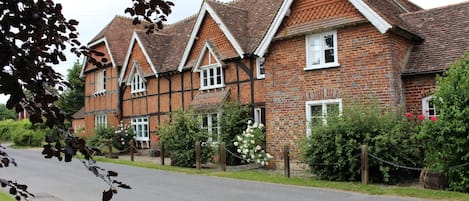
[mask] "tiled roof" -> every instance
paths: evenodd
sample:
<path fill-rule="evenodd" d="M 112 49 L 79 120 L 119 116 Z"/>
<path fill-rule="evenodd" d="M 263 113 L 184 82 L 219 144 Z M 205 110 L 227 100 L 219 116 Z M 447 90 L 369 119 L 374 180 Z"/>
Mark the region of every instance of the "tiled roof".
<path fill-rule="evenodd" d="M 162 33 L 171 34 L 171 41 L 167 45 L 167 50 L 168 54 L 166 55 L 159 72 L 163 72 L 176 71 L 184 53 L 184 49 L 190 37 L 191 32 L 194 26 L 196 19 L 197 19 L 195 15 L 194 16 L 187 18 L 184 20 L 174 24 L 165 27 L 162 31 Z"/>
<path fill-rule="evenodd" d="M 214 110 L 220 107 L 230 94 L 230 90 L 218 90 L 220 91 L 204 92 L 200 92 L 195 96 L 193 100 L 190 104 L 190 107 L 196 111 L 201 111 Z"/>
<path fill-rule="evenodd" d="M 132 24 L 132 19 L 120 16 L 117 16 L 88 43 L 91 44 L 105 37 L 107 41 L 116 66 L 122 66 L 125 60 L 126 52 L 126 48 L 128 48 L 132 35 L 135 29 L 140 29 L 141 26 L 136 26 Z"/>
<path fill-rule="evenodd" d="M 407 0 L 362 0 L 383 18 L 393 27 L 398 27 L 404 30 L 414 34 L 412 29 L 399 15 L 404 14 L 417 11 L 422 10 L 421 8 L 412 3 Z"/>
<path fill-rule="evenodd" d="M 460 4 L 411 13 L 401 16 L 405 21 L 414 28 L 416 32 L 425 39 L 421 44 L 415 46 L 410 56 L 407 68 L 404 72 L 408 74 L 441 71 L 449 67 L 452 63 L 463 55 L 465 51 L 469 51 L 469 2 L 465 2 Z"/>
<path fill-rule="evenodd" d="M 72 119 L 84 119 L 85 117 L 85 107 L 82 107 L 81 109 L 72 115 Z"/>
<path fill-rule="evenodd" d="M 247 29 L 248 15 L 248 11 L 234 6 L 232 5 L 215 2 L 211 1 L 207 1 L 208 4 L 213 7 L 213 8 L 216 13 L 221 19 L 229 29 L 230 33 L 234 36 L 236 40 L 240 45 L 245 52 L 249 41 L 249 38 L 247 34 L 248 28 Z"/>

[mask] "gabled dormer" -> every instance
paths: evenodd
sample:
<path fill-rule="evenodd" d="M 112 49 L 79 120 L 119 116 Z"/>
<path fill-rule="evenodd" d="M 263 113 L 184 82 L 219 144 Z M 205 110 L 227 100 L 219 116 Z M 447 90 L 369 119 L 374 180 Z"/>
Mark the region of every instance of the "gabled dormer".
<path fill-rule="evenodd" d="M 212 89 L 221 88 L 225 87 L 224 80 L 223 66 L 225 65 L 216 53 L 215 48 L 209 43 L 211 42 L 206 42 L 202 50 L 201 51 L 196 63 L 193 69 L 193 72 L 198 72 L 200 76 L 200 90 L 205 90 Z"/>
<path fill-rule="evenodd" d="M 130 86 L 132 96 L 146 95 L 146 90 L 147 92 L 146 86 L 147 80 L 146 80 L 139 64 L 137 61 L 134 61 L 128 77 L 127 78 L 125 82 L 127 86 Z"/>

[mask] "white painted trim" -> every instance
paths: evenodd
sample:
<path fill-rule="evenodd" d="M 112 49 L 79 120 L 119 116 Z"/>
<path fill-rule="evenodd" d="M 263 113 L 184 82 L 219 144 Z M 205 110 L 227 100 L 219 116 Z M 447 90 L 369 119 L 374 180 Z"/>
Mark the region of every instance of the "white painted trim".
<path fill-rule="evenodd" d="M 113 57 L 107 41 L 106 37 L 102 37 L 104 38 L 99 39 L 92 43 L 88 45 L 88 49 L 89 47 L 90 49 L 95 46 L 101 43 L 104 43 L 109 54 L 109 56 L 111 60 L 113 68 L 117 67 Z M 88 59 L 89 58 L 85 57 L 84 60 L 80 74 L 80 78 L 84 78 L 85 76 L 84 74 L 85 68 L 88 62 L 87 63 Z"/>
<path fill-rule="evenodd" d="M 245 54 L 242 48 L 239 43 L 223 22 L 210 5 L 205 2 L 206 6 L 207 6 L 207 10 L 211 16 L 219 26 L 227 38 L 233 46 L 238 54 L 241 58 L 241 59 L 244 58 L 244 54 Z"/>
<path fill-rule="evenodd" d="M 263 57 L 257 57 L 256 60 L 256 75 L 257 79 L 265 79 L 265 59 L 267 58 Z M 264 74 L 261 75 L 260 72 L 260 59 L 263 58 L 264 58 Z"/>
<path fill-rule="evenodd" d="M 337 32 L 338 31 L 334 30 L 333 31 L 321 32 L 323 33 L 310 34 L 305 36 L 306 52 L 306 65 L 304 69 L 305 71 L 310 70 L 320 69 L 327 68 L 340 67 L 339 61 L 338 60 L 339 56 L 338 51 L 338 43 Z M 320 63 L 315 65 L 310 65 L 311 61 L 310 52 L 311 51 L 310 46 L 309 39 L 313 37 L 319 37 L 321 41 L 321 54 Z M 323 37 L 326 35 L 330 35 L 332 34 L 333 35 L 334 55 L 334 62 L 330 63 L 323 63 L 325 62 L 324 49 L 324 44 Z"/>
<path fill-rule="evenodd" d="M 369 6 L 362 0 L 350 0 L 348 1 L 354 5 L 356 9 L 358 9 L 360 13 L 366 17 L 382 34 L 386 33 L 388 30 L 392 28 L 392 25 L 390 24 L 377 13 Z"/>
<path fill-rule="evenodd" d="M 244 56 L 244 53 L 241 47 L 237 41 L 233 36 L 219 17 L 213 9 L 206 3 L 208 2 L 204 2 L 199 12 L 198 17 L 193 29 L 189 40 L 184 51 L 184 53 L 181 61 L 178 67 L 178 71 L 182 72 L 182 71 L 187 60 L 198 33 L 200 29 L 200 27 L 207 12 L 210 14 L 210 15 L 219 26 L 220 28 L 233 46 L 241 58 L 245 57 Z"/>
<path fill-rule="evenodd" d="M 431 95 L 426 97 L 425 97 L 421 99 L 422 106 L 422 110 L 421 113 L 427 118 L 429 118 L 430 117 L 429 112 L 426 111 L 430 109 L 429 106 L 429 102 L 435 98 L 435 96 Z M 436 116 L 438 116 L 438 115 L 437 111 L 435 111 Z M 436 110 L 436 108 L 434 105 L 435 108 L 434 109 Z"/>
<path fill-rule="evenodd" d="M 90 48 L 99 44 L 103 42 L 104 42 L 104 43 L 109 54 L 110 60 L 111 58 L 112 65 L 115 69 L 116 65 L 114 58 L 113 59 L 112 53 L 107 41 L 106 37 L 104 37 L 88 45 L 89 49 Z"/>
<path fill-rule="evenodd" d="M 323 106 L 332 103 L 338 103 L 339 105 L 339 115 L 342 115 L 343 108 L 342 103 L 342 99 L 329 99 L 325 100 L 320 100 L 310 101 L 306 101 L 305 105 L 306 113 L 306 120 L 307 136 L 308 138 L 311 134 L 311 132 L 310 123 L 311 123 L 309 119 L 311 118 L 311 112 L 309 107 L 315 105 L 321 105 Z M 327 114 L 327 110 L 326 107 L 322 107 L 322 114 L 324 115 L 325 111 Z M 323 120 L 324 125 L 327 121 L 324 117 Z"/>
<path fill-rule="evenodd" d="M 223 65 L 223 61 L 219 60 L 221 59 L 217 57 L 215 53 L 214 55 L 214 50 L 212 49 L 208 43 L 207 41 L 202 49 L 200 54 L 198 58 L 195 66 L 194 67 L 193 72 L 195 72 L 199 71 L 199 69 L 200 65 L 203 60 L 203 58 L 208 48 L 210 55 L 209 54 L 209 58 L 211 54 L 216 60 L 219 65 Z"/>
<path fill-rule="evenodd" d="M 132 53 L 133 47 L 135 44 L 136 41 L 138 45 L 139 45 L 147 61 L 150 65 L 151 69 L 155 75 L 155 77 L 158 77 L 158 73 L 147 52 L 136 32 L 134 32 L 129 46 L 127 50 L 127 52 L 124 63 L 119 80 L 119 85 L 121 85 L 123 81 L 128 64 L 129 66 L 130 58 Z"/>
<path fill-rule="evenodd" d="M 257 48 L 254 53 L 254 54 L 260 56 L 258 57 L 263 57 L 267 50 L 271 42 L 282 22 L 284 17 L 286 16 L 290 9 L 290 7 L 293 2 L 293 0 L 285 0 L 282 5 L 277 14 L 274 20 L 266 34 Z"/>

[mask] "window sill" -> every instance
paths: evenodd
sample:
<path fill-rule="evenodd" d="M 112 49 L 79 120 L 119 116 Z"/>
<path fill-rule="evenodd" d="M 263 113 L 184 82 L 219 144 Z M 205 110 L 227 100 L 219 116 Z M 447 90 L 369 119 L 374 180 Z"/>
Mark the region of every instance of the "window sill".
<path fill-rule="evenodd" d="M 265 79 L 265 75 L 261 76 L 257 76 L 257 80 L 261 80 Z"/>
<path fill-rule="evenodd" d="M 198 90 L 201 91 L 214 89 L 223 88 L 225 87 L 224 83 L 223 85 L 219 85 L 207 87 L 202 87 Z"/>
<path fill-rule="evenodd" d="M 145 96 L 146 94 L 146 90 L 142 90 L 138 91 L 132 91 L 131 94 L 133 97 L 141 96 Z"/>
<path fill-rule="evenodd" d="M 333 68 L 340 67 L 340 64 L 338 63 L 332 63 L 328 64 L 325 64 L 317 65 L 306 67 L 304 69 L 305 71 L 314 70 L 322 69 Z"/>
<path fill-rule="evenodd" d="M 100 90 L 102 91 L 98 91 L 94 93 L 94 95 L 95 97 L 100 96 L 104 96 L 106 94 L 106 90 Z"/>

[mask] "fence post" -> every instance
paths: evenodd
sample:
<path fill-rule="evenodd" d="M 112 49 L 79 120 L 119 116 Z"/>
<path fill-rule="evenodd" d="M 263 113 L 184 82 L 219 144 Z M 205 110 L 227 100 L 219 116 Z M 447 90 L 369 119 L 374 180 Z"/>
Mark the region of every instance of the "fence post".
<path fill-rule="evenodd" d="M 368 184 L 369 176 L 369 172 L 368 155 L 368 149 L 367 145 L 362 145 L 361 148 L 361 178 L 362 184 Z"/>
<path fill-rule="evenodd" d="M 160 148 L 160 155 L 161 165 L 164 166 L 165 164 L 165 148 L 163 144 L 161 143 L 160 142 L 161 147 Z"/>
<path fill-rule="evenodd" d="M 221 142 L 220 145 L 220 157 L 219 155 L 220 159 L 220 167 L 221 171 L 226 171 L 226 157 L 225 142 Z"/>
<path fill-rule="evenodd" d="M 134 160 L 134 149 L 135 151 L 134 146 L 135 140 L 132 138 L 130 142 L 130 146 L 129 144 L 130 148 L 130 158 L 133 163 Z"/>
<path fill-rule="evenodd" d="M 199 171 L 201 168 L 201 163 L 200 165 L 201 161 L 200 163 L 201 159 L 201 146 L 200 141 L 198 141 L 195 143 L 195 147 L 196 163 L 196 167 Z"/>
<path fill-rule="evenodd" d="M 112 156 L 112 140 L 108 140 L 108 147 L 109 151 L 108 156 L 111 160 Z"/>
<path fill-rule="evenodd" d="M 285 145 L 284 146 L 284 151 L 283 149 L 284 155 L 284 173 L 285 177 L 291 178 L 290 177 L 290 166 L 289 149 L 289 145 L 287 144 Z"/>

